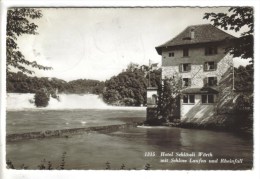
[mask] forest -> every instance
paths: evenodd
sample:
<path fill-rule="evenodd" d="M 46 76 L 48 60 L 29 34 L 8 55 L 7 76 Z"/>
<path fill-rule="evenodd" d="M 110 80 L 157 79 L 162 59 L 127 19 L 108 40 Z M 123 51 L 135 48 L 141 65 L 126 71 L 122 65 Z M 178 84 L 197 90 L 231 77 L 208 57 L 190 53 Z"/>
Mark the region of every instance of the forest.
<path fill-rule="evenodd" d="M 140 66 L 130 63 L 126 70 L 106 81 L 105 82 L 105 87 L 103 93 L 103 99 L 106 103 L 114 105 L 135 106 L 139 106 L 146 105 L 146 90 L 148 86 L 160 87 L 161 83 L 161 69 L 149 70 L 148 66 Z"/>
<path fill-rule="evenodd" d="M 8 94 L 9 93 L 35 93 L 40 90 L 42 89 L 46 89 L 48 91 L 56 91 L 56 89 L 58 93 L 73 94 L 85 94 L 89 93 L 94 94 L 101 94 L 104 87 L 104 82 L 101 82 L 97 80 L 80 79 L 67 82 L 63 80 L 56 78 L 29 76 L 21 72 L 15 73 L 11 72 L 7 74 L 7 76 L 6 85 Z"/>
<path fill-rule="evenodd" d="M 144 65 L 140 66 L 136 64 L 130 63 L 123 71 L 116 76 L 114 76 L 104 82 L 102 81 L 87 79 L 79 79 L 71 81 L 65 81 L 61 79 L 55 78 L 42 77 L 30 76 L 25 74 L 21 72 L 16 73 L 12 72 L 7 73 L 6 87 L 8 93 L 35 93 L 43 90 L 47 91 L 51 94 L 57 93 L 72 94 L 96 94 L 101 96 L 106 103 L 112 105 L 135 106 L 146 105 L 146 89 L 148 85 L 156 87 L 159 87 L 161 83 L 161 70 L 159 69 L 149 70 L 149 67 Z"/>

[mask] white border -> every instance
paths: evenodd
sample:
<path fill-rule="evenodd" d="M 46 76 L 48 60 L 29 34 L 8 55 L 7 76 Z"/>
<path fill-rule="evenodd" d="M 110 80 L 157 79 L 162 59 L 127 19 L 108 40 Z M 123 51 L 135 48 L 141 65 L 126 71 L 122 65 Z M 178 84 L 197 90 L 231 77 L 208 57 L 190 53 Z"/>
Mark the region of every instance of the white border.
<path fill-rule="evenodd" d="M 114 1 L 110 0 L 102 1 L 98 0 L 94 1 L 79 1 L 81 0 L 67 1 L 60 0 L 52 1 L 42 1 L 38 0 L 30 1 L 14 1 L 10 0 L 1 2 L 1 71 L 1 91 L 0 105 L 1 109 L 1 124 L 0 122 L 1 130 L 1 153 L 0 157 L 1 161 L 0 166 L 1 167 L 0 178 L 8 179 L 19 178 L 45 179 L 48 178 L 81 178 L 104 177 L 122 178 L 126 179 L 136 177 L 144 178 L 146 177 L 159 178 L 163 177 L 184 178 L 192 177 L 194 179 L 200 179 L 212 177 L 220 178 L 225 178 L 229 177 L 241 179 L 244 178 L 260 178 L 259 163 L 259 128 L 258 130 L 259 122 L 258 117 L 260 116 L 256 106 L 259 106 L 259 86 L 257 77 L 259 76 L 259 71 L 257 71 L 260 58 L 259 57 L 259 16 L 260 4 L 258 0 L 217 0 L 219 1 L 213 0 L 179 0 L 171 1 L 165 0 L 161 1 L 157 0 L 150 0 Z M 14 6 L 41 7 L 87 7 L 141 7 L 148 6 L 150 7 L 155 6 L 159 7 L 170 6 L 242 6 L 254 6 L 255 12 L 255 88 L 255 93 L 254 136 L 254 167 L 252 171 L 191 171 L 187 170 L 181 171 L 105 171 L 92 171 L 88 170 L 82 171 L 55 171 L 11 170 L 5 169 L 5 126 L 6 112 L 5 108 L 6 102 L 6 94 L 5 73 L 6 60 L 5 56 L 6 50 L 5 43 L 6 11 L 8 7 L 16 7 Z"/>

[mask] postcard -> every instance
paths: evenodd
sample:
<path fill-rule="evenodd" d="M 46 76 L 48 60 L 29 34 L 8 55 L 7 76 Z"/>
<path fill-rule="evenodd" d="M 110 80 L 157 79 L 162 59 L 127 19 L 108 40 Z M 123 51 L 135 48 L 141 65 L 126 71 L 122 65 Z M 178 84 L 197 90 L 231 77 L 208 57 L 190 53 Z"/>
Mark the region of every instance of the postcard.
<path fill-rule="evenodd" d="M 32 171 L 44 172 L 49 170 L 58 172 L 91 171 L 138 171 L 143 170 L 162 171 L 253 171 L 255 167 L 254 160 L 254 111 L 254 100 L 255 20 L 255 7 L 251 6 L 161 6 L 146 6 L 142 7 L 120 6 L 116 7 L 110 6 L 50 7 L 42 6 L 9 6 L 3 13 L 6 18 L 5 53 L 4 73 L 6 81 L 4 94 L 6 99 L 4 104 L 5 129 L 4 170 L 9 172 Z"/>

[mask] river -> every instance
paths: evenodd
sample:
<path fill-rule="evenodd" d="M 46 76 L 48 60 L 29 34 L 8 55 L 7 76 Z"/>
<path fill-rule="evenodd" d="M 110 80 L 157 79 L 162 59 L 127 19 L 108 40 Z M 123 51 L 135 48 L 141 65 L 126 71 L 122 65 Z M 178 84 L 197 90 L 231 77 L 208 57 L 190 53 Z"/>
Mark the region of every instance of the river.
<path fill-rule="evenodd" d="M 108 161 L 111 169 L 120 169 L 123 163 L 126 169 L 144 169 L 148 163 L 152 169 L 189 170 L 214 170 L 218 169 L 225 170 L 240 170 L 251 169 L 253 164 L 253 140 L 251 136 L 245 136 L 227 132 L 169 127 L 141 127 L 126 128 L 107 132 L 93 132 L 77 135 L 71 135 L 68 137 L 58 137 L 39 139 L 22 140 L 13 142 L 7 142 L 6 147 L 6 158 L 12 161 L 16 168 L 20 168 L 22 163 L 30 169 L 37 169 L 42 160 L 46 160 L 45 165 L 50 160 L 54 169 L 60 165 L 62 158 L 62 154 L 66 151 L 65 160 L 65 169 L 105 169 Z M 15 110 L 10 110 L 10 100 L 7 113 L 6 128 L 7 135 L 12 134 L 50 130 L 65 129 L 121 124 L 144 121 L 146 113 L 144 108 L 119 108 L 81 109 L 62 109 L 57 110 L 29 109 L 25 110 L 16 106 Z M 161 152 L 175 153 L 196 153 L 196 157 L 192 157 L 193 164 L 189 161 L 191 157 L 161 157 Z M 218 160 L 218 163 L 194 163 L 201 159 Z M 228 161 L 232 160 L 243 161 L 241 164 L 225 163 L 220 163 L 221 159 Z M 179 163 L 170 161 L 177 158 L 186 159 L 188 162 Z M 211 155 L 208 157 L 199 157 L 197 152 L 204 152 Z M 145 152 L 153 152 L 156 156 L 149 157 L 145 156 Z M 169 158 L 169 162 L 164 161 Z"/>

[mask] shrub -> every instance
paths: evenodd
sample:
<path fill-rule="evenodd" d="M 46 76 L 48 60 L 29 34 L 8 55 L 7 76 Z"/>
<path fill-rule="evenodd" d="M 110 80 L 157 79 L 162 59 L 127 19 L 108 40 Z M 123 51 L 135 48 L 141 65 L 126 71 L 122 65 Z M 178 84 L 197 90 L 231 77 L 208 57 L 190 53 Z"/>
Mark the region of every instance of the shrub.
<path fill-rule="evenodd" d="M 48 105 L 50 98 L 48 92 L 47 92 L 44 90 L 40 90 L 38 91 L 37 91 L 34 97 L 35 103 L 36 106 L 39 107 L 44 107 L 48 106 Z"/>

